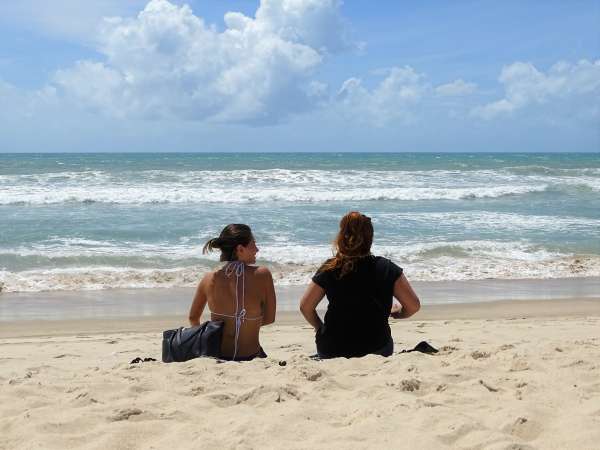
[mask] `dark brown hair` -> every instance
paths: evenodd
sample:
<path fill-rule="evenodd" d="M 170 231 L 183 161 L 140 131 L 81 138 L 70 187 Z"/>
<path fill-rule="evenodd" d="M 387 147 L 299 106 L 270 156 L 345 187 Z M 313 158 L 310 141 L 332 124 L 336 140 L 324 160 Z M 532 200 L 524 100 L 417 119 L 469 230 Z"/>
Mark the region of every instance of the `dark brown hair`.
<path fill-rule="evenodd" d="M 335 253 L 335 257 L 325 262 L 318 271 L 328 271 L 340 268 L 340 278 L 353 270 L 355 261 L 360 258 L 370 255 L 370 251 L 373 239 L 374 232 L 370 217 L 355 211 L 351 211 L 341 218 L 340 225 L 340 229 L 336 238 L 333 243 Z"/>
<path fill-rule="evenodd" d="M 237 260 L 236 247 L 239 245 L 247 246 L 253 239 L 253 235 L 249 226 L 244 224 L 228 224 L 221 232 L 219 237 L 208 240 L 205 244 L 202 250 L 204 254 L 215 249 L 221 250 L 220 261 L 233 261 Z"/>

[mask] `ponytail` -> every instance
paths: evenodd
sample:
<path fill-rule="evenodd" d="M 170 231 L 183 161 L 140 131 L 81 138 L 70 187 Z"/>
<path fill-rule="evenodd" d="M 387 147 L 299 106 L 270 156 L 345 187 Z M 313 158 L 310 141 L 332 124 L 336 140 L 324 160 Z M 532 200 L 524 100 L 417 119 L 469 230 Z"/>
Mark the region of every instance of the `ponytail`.
<path fill-rule="evenodd" d="M 218 237 L 209 239 L 202 248 L 203 255 L 216 249 L 221 250 L 220 261 L 233 261 L 237 260 L 236 248 L 239 245 L 247 246 L 253 239 L 253 235 L 249 226 L 244 224 L 229 224 L 223 229 Z"/>
<path fill-rule="evenodd" d="M 222 243 L 218 237 L 217 238 L 213 238 L 208 240 L 205 244 L 202 249 L 202 254 L 206 254 L 216 249 L 220 249 L 221 242 Z"/>

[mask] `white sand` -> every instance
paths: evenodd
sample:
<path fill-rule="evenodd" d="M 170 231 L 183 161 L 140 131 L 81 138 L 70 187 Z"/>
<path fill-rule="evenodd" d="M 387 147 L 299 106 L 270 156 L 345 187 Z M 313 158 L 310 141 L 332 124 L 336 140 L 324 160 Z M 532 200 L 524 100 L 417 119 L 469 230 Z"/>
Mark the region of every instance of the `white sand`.
<path fill-rule="evenodd" d="M 179 324 L 168 318 L 125 321 L 0 322 L 0 448 L 6 449 L 255 448 L 372 448 L 600 449 L 600 300 L 526 304 L 528 303 L 459 306 L 427 310 L 413 321 L 396 321 L 392 328 L 397 351 L 425 340 L 442 350 L 435 357 L 418 353 L 396 354 L 388 359 L 372 355 L 361 359 L 317 361 L 308 358 L 314 351 L 312 331 L 292 317 L 283 318 L 282 324 L 265 328 L 261 340 L 270 358 L 246 363 L 219 363 L 208 358 L 170 364 L 155 362 L 128 364 L 136 356 L 160 358 L 161 329 Z"/>

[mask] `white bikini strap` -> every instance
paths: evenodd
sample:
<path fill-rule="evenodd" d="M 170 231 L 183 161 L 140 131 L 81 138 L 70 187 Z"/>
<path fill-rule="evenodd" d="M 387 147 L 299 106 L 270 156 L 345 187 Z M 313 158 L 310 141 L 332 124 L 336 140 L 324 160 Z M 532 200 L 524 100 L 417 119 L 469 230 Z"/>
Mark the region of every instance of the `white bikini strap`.
<path fill-rule="evenodd" d="M 244 321 L 246 316 L 245 303 L 245 263 L 238 261 L 232 261 L 226 265 L 225 270 L 226 277 L 230 277 L 234 273 L 236 277 L 236 305 L 234 317 L 235 319 L 235 335 L 233 359 L 234 361 L 237 354 L 239 336 L 242 322 Z M 240 277 L 242 278 L 242 289 L 241 310 L 238 295 L 239 290 L 238 286 Z"/>

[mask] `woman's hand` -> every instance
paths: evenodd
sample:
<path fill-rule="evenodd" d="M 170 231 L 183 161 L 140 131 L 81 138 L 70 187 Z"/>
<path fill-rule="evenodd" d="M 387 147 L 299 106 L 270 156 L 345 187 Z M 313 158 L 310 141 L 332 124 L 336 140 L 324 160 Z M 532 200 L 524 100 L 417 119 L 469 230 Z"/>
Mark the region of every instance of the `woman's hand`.
<path fill-rule="evenodd" d="M 394 318 L 398 319 L 401 311 L 402 307 L 399 301 L 394 298 L 393 301 L 390 313 L 390 316 Z"/>

